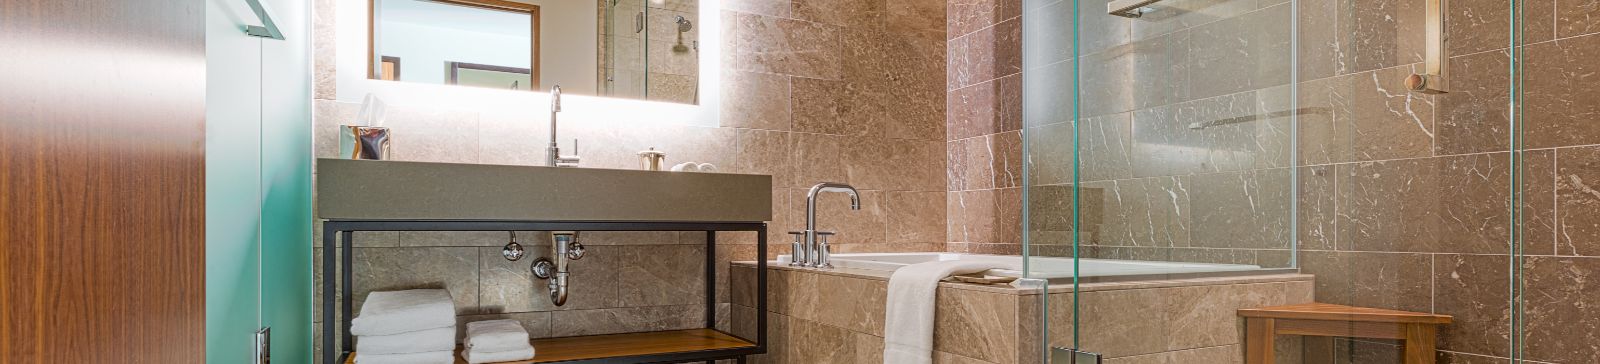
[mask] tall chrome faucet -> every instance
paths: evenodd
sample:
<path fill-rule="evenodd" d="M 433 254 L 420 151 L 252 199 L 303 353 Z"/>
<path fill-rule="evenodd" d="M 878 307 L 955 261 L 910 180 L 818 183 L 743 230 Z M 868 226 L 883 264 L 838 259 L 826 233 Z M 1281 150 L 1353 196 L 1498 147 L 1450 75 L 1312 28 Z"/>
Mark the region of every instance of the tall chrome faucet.
<path fill-rule="evenodd" d="M 551 139 L 546 151 L 547 166 L 556 167 L 577 167 L 581 158 L 576 155 L 566 156 L 561 156 L 557 141 L 557 136 L 558 114 L 561 110 L 561 89 L 559 85 L 554 85 L 550 93 L 551 104 L 550 109 L 550 133 Z M 574 138 L 574 154 L 577 150 L 577 140 Z"/>
<path fill-rule="evenodd" d="M 817 196 L 823 192 L 839 192 L 848 194 L 851 199 L 851 210 L 860 210 L 860 197 L 856 189 L 849 185 L 841 183 L 825 182 L 813 186 L 807 193 L 806 218 L 804 234 L 804 256 L 791 257 L 802 266 L 811 267 L 830 268 L 829 260 L 830 248 L 824 243 L 819 243 L 818 238 L 819 233 L 816 229 L 816 206 Z M 821 235 L 827 235 L 832 233 L 822 232 Z"/>

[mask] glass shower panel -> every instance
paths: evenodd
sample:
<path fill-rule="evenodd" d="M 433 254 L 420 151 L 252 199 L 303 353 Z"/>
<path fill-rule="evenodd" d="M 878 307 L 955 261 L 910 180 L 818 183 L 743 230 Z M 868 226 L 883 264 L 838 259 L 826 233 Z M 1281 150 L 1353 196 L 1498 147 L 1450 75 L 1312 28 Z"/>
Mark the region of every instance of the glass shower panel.
<path fill-rule="evenodd" d="M 1046 294 L 1043 316 L 1050 345 L 1098 353 L 1110 358 L 1156 355 L 1191 349 L 1189 342 L 1165 342 L 1171 331 L 1164 302 L 1181 299 L 1156 290 L 1101 290 L 1110 280 L 1165 280 L 1291 271 L 1297 267 L 1297 119 L 1310 111 L 1296 106 L 1296 3 L 1285 0 L 1165 0 L 1128 8 L 1127 1 L 1086 0 L 1060 1 L 1024 1 L 1024 100 L 1025 152 L 1028 157 L 1025 202 L 1026 254 L 1030 276 L 1051 280 L 1054 293 Z M 1152 338 L 1145 343 L 1131 343 L 1116 337 L 1125 334 Z M 1118 273 L 1129 266 L 1138 274 Z"/>
<path fill-rule="evenodd" d="M 603 95 L 628 98 L 645 99 L 647 91 L 647 55 L 648 33 L 645 29 L 649 18 L 649 9 L 644 0 L 597 0 L 602 3 L 601 26 L 602 37 L 600 90 Z"/>
<path fill-rule="evenodd" d="M 1209 350 L 1237 354 L 1243 341 L 1233 310 L 1310 301 L 1453 316 L 1456 322 L 1439 328 L 1439 360 L 1518 359 L 1522 354 L 1521 292 L 1524 246 L 1548 249 L 1549 243 L 1525 244 L 1526 236 L 1551 236 L 1549 194 L 1553 152 L 1522 150 L 1520 117 L 1523 11 L 1519 2 L 1459 4 L 1431 11 L 1427 0 L 1315 1 L 1165 0 L 1129 7 L 1136 1 L 1024 0 L 1023 5 L 1024 219 L 1026 267 L 1030 278 L 1050 280 L 1039 314 L 1047 344 L 1040 354 L 1049 359 L 1052 346 L 1098 353 L 1107 358 L 1174 357 Z M 1401 342 L 1386 339 L 1285 337 L 1277 339 L 1279 362 L 1400 363 Z M 1249 296 L 1232 290 L 1246 285 L 1146 289 L 1109 285 L 1106 281 L 1145 281 L 1283 273 L 1307 273 L 1278 291 L 1231 301 L 1201 301 Z M 1414 92 L 1406 81 L 1417 74 L 1437 74 L 1428 85 L 1445 93 Z M 1153 267 L 1140 274 L 1110 278 L 1107 266 L 1133 264 Z M 1195 317 L 1218 317 L 1229 324 L 1205 326 Z"/>

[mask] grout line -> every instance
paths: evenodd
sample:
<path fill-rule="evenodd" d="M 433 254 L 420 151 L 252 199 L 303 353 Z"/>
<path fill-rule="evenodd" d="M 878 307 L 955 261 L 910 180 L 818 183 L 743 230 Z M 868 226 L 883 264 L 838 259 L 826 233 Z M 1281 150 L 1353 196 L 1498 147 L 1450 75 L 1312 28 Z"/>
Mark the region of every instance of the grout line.
<path fill-rule="evenodd" d="M 1550 164 L 1552 179 L 1551 189 L 1552 205 L 1550 221 L 1552 228 L 1552 250 L 1550 253 L 1557 256 L 1561 255 L 1561 233 L 1564 229 L 1563 220 L 1560 213 L 1561 209 L 1561 202 L 1559 190 L 1560 182 L 1560 149 L 1552 149 L 1551 154 L 1552 160 Z"/>

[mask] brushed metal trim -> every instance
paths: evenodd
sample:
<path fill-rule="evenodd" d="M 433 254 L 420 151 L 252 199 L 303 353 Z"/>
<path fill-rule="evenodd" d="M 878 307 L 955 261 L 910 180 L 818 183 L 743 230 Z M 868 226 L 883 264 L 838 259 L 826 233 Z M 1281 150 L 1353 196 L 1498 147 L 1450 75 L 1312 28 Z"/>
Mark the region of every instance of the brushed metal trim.
<path fill-rule="evenodd" d="M 1425 46 L 1424 74 L 1413 74 L 1407 77 L 1405 81 L 1407 88 L 1415 92 L 1427 94 L 1440 94 L 1447 93 L 1449 88 L 1447 48 L 1449 44 L 1445 18 L 1447 4 L 1446 0 L 1426 0 Z"/>

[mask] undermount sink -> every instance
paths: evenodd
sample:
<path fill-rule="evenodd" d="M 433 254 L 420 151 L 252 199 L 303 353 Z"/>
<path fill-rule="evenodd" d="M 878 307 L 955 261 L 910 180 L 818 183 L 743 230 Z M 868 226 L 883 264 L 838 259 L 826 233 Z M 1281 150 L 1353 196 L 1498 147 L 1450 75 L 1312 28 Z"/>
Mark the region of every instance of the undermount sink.
<path fill-rule="evenodd" d="M 759 222 L 772 220 L 771 177 L 765 175 L 467 164 L 331 159 L 319 159 L 317 166 L 318 209 L 321 218 L 335 220 L 478 220 Z"/>

